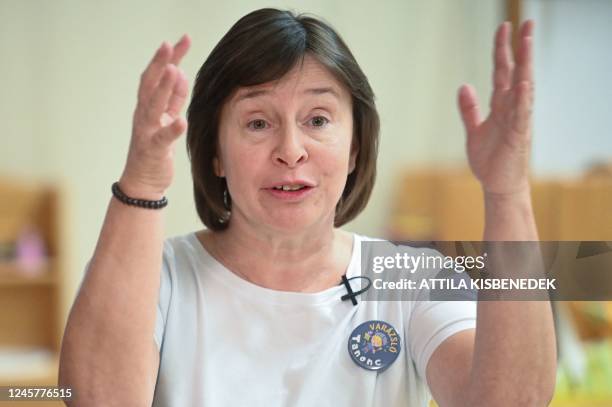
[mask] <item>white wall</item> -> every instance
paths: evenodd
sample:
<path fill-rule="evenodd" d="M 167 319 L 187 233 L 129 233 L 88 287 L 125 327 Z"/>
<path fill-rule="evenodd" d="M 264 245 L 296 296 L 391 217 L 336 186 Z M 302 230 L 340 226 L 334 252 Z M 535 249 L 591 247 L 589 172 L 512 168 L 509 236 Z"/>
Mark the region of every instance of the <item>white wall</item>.
<path fill-rule="evenodd" d="M 153 52 L 162 40 L 175 40 L 185 31 L 193 37 L 193 46 L 184 63 L 185 72 L 192 78 L 214 45 L 239 17 L 257 8 L 270 5 L 312 12 L 330 21 L 343 36 L 369 78 L 376 93 L 382 121 L 382 135 L 377 186 L 368 209 L 348 229 L 371 235 L 383 234 L 397 170 L 409 164 L 464 162 L 464 135 L 456 107 L 456 91 L 463 81 L 475 84 L 480 93 L 483 106 L 487 105 L 490 79 L 492 34 L 500 19 L 498 8 L 502 3 L 487 0 L 435 1 L 304 1 L 250 1 L 226 2 L 175 0 L 171 2 L 131 1 L 93 2 L 58 0 L 53 2 L 35 1 L 0 1 L 0 77 L 3 85 L 0 94 L 0 113 L 3 120 L 0 172 L 63 181 L 68 188 L 70 218 L 68 224 L 70 293 L 76 289 L 86 262 L 92 255 L 110 196 L 110 186 L 121 174 L 130 137 L 131 119 L 139 76 Z M 177 148 L 175 182 L 168 192 L 170 204 L 166 211 L 168 236 L 202 228 L 193 207 L 189 166 L 183 141 Z"/>
<path fill-rule="evenodd" d="M 537 23 L 534 50 L 537 58 L 535 67 L 536 101 L 534 112 L 533 166 L 535 174 L 542 176 L 561 175 L 568 176 L 582 171 L 595 161 L 612 161 L 612 54 L 610 47 L 612 36 L 612 1 L 606 0 L 527 0 L 525 6 L 526 16 L 535 19 Z"/>

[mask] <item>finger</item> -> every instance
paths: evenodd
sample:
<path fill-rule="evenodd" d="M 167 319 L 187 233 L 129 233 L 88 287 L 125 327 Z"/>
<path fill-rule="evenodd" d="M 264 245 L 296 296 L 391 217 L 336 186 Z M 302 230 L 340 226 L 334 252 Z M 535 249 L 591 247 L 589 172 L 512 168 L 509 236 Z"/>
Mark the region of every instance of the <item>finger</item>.
<path fill-rule="evenodd" d="M 191 42 L 190 37 L 185 33 L 174 46 L 171 61 L 172 64 L 177 65 L 179 64 L 184 56 L 187 52 L 190 46 Z"/>
<path fill-rule="evenodd" d="M 156 142 L 161 145 L 166 146 L 170 144 L 178 138 L 185 130 L 187 126 L 187 123 L 185 119 L 181 117 L 177 117 L 173 122 L 166 126 L 162 128 L 156 133 L 154 137 Z"/>
<path fill-rule="evenodd" d="M 516 85 L 516 97 L 517 103 L 515 120 L 513 125 L 515 132 L 525 136 L 529 133 L 528 131 L 531 123 L 532 101 L 532 91 L 531 82 L 523 81 Z"/>
<path fill-rule="evenodd" d="M 469 85 L 464 85 L 459 89 L 458 101 L 461 117 L 468 135 L 473 133 L 475 129 L 481 124 L 481 118 L 478 106 L 477 96 L 473 88 Z"/>
<path fill-rule="evenodd" d="M 511 24 L 508 22 L 504 22 L 499 27 L 495 35 L 494 54 L 494 65 L 493 82 L 494 90 L 507 90 L 511 86 L 514 67 L 514 63 L 512 55 L 511 44 Z"/>
<path fill-rule="evenodd" d="M 142 74 L 138 92 L 138 100 L 145 103 L 149 100 L 164 71 L 164 67 L 168 64 L 172 55 L 172 48 L 165 40 L 158 49 L 148 66 Z"/>
<path fill-rule="evenodd" d="M 146 115 L 147 123 L 154 125 L 159 125 L 159 121 L 162 114 L 166 109 L 176 81 L 177 75 L 177 68 L 171 64 L 166 65 L 166 66 L 159 84 L 155 90 L 150 100 L 146 110 Z"/>
<path fill-rule="evenodd" d="M 187 98 L 188 94 L 188 82 L 186 77 L 183 71 L 179 69 L 178 72 L 178 76 L 174 86 L 172 94 L 171 94 L 167 109 L 168 114 L 174 118 L 178 116 Z"/>
<path fill-rule="evenodd" d="M 533 36 L 533 35 L 535 24 L 534 20 L 528 19 L 523 24 L 521 28 L 521 36 L 529 36 L 529 37 Z"/>
<path fill-rule="evenodd" d="M 532 39 L 534 24 L 532 20 L 526 20 L 521 27 L 519 47 L 517 54 L 517 67 L 514 76 L 514 83 L 517 84 L 526 81 L 533 82 L 532 43 Z"/>

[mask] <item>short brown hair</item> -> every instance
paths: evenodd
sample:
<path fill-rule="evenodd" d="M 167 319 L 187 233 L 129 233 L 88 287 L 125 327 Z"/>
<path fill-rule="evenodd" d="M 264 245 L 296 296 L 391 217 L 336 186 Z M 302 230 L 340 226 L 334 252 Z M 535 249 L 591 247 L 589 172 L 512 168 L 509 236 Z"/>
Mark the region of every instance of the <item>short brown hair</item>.
<path fill-rule="evenodd" d="M 346 44 L 330 25 L 313 16 L 265 7 L 247 14 L 234 24 L 215 47 L 198 72 L 188 110 L 187 150 L 191 163 L 195 200 L 198 215 L 207 228 L 214 230 L 224 230 L 229 224 L 231 205 L 225 178 L 217 177 L 213 168 L 213 159 L 217 156 L 219 119 L 223 105 L 237 88 L 258 85 L 280 79 L 303 59 L 306 52 L 328 69 L 352 94 L 354 130 L 353 141 L 359 149 L 354 170 L 349 174 L 343 193 L 336 207 L 334 226 L 340 226 L 355 218 L 366 206 L 375 182 L 379 132 L 379 118 L 374 101 L 374 95 L 367 79 Z"/>

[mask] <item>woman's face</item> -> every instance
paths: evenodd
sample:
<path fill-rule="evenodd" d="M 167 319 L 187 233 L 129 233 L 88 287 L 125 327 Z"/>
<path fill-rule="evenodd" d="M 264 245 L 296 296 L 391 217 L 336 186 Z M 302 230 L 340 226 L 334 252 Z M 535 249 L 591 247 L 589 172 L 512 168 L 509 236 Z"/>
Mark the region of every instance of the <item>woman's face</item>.
<path fill-rule="evenodd" d="M 255 227 L 288 233 L 310 227 L 333 225 L 335 209 L 343 191 L 348 174 L 353 171 L 357 149 L 351 146 L 353 130 L 352 103 L 351 94 L 315 59 L 307 54 L 302 65 L 298 65 L 279 80 L 252 87 L 238 89 L 223 107 L 219 128 L 219 154 L 215 162 L 216 175 L 226 177 L 232 202 L 232 222 L 246 222 Z"/>

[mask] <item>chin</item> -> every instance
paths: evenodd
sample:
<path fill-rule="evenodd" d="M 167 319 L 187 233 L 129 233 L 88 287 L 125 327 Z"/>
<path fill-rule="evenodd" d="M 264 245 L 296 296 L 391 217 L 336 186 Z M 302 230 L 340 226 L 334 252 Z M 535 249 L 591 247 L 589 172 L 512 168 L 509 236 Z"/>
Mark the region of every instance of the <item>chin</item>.
<path fill-rule="evenodd" d="M 265 223 L 272 229 L 285 234 L 299 233 L 309 228 L 320 225 L 324 222 L 322 214 L 307 213 L 307 211 L 279 211 L 276 213 L 268 214 L 267 218 Z"/>
<path fill-rule="evenodd" d="M 299 233 L 313 226 L 316 222 L 311 222 L 306 219 L 302 218 L 296 218 L 288 219 L 283 217 L 270 220 L 268 224 L 270 228 L 275 230 L 284 234 L 288 234 Z"/>

